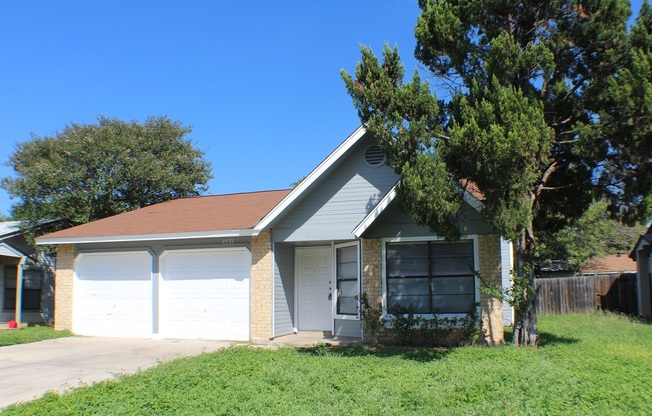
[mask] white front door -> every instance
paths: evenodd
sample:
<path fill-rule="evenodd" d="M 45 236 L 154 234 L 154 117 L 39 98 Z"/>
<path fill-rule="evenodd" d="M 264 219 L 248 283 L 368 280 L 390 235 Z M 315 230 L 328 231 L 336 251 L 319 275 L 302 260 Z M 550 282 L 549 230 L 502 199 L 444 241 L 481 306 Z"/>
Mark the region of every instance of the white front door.
<path fill-rule="evenodd" d="M 333 326 L 333 319 L 332 310 L 333 306 L 332 295 L 333 263 L 331 247 L 296 248 L 296 261 L 297 271 L 296 280 L 298 300 L 298 330 L 310 330 L 331 331 Z"/>

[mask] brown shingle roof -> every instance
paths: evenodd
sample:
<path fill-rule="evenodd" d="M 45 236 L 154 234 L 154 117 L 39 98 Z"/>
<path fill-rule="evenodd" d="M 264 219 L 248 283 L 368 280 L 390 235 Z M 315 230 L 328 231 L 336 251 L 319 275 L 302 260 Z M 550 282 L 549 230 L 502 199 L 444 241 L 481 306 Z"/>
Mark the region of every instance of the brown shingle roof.
<path fill-rule="evenodd" d="M 484 195 L 480 190 L 476 183 L 467 179 L 460 179 L 459 184 L 469 193 L 477 199 L 481 201 L 485 201 L 485 197 Z"/>
<path fill-rule="evenodd" d="M 624 255 L 611 255 L 595 258 L 588 260 L 582 270 L 583 273 L 598 273 L 615 272 L 636 271 L 637 267 L 636 262 L 631 259 L 627 255 L 623 254 Z"/>
<path fill-rule="evenodd" d="M 69 239 L 89 237 L 128 236 L 218 231 L 250 229 L 284 198 L 291 190 L 268 191 L 198 197 L 182 198 L 161 203 L 42 236 L 38 239 Z"/>

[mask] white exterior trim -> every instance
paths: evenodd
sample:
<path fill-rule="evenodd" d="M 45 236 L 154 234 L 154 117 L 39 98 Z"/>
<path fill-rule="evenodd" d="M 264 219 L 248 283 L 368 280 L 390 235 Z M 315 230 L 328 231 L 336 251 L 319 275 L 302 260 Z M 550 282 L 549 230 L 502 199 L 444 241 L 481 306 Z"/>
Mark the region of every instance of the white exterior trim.
<path fill-rule="evenodd" d="M 514 265 L 513 250 L 513 244 L 511 241 L 504 239 L 501 235 L 500 239 L 501 263 L 501 284 L 502 288 L 511 288 L 513 281 L 511 273 Z M 514 321 L 514 312 L 512 307 L 507 300 L 503 300 L 503 324 L 507 326 L 513 325 Z"/>
<path fill-rule="evenodd" d="M 266 228 L 277 218 L 315 182 L 349 150 L 354 145 L 363 137 L 366 132 L 365 126 L 360 126 L 322 162 L 295 188 L 275 207 L 253 227 L 253 230 L 259 232 Z"/>
<path fill-rule="evenodd" d="M 26 255 L 15 248 L 8 244 L 3 242 L 4 243 L 0 243 L 0 256 L 12 257 L 19 258 L 26 257 Z"/>
<path fill-rule="evenodd" d="M 332 280 L 333 294 L 332 315 L 334 320 L 353 320 L 360 321 L 359 312 L 355 315 L 346 315 L 337 313 L 337 304 L 339 296 L 339 292 L 337 286 L 337 251 L 339 248 L 343 248 L 355 246 L 356 250 L 357 268 L 356 266 L 357 276 L 358 297 L 360 296 L 361 290 L 361 253 L 360 240 L 356 240 L 348 242 L 333 245 L 333 275 Z M 359 300 L 358 302 L 358 310 L 359 308 Z"/>
<path fill-rule="evenodd" d="M 144 241 L 160 241 L 184 239 L 214 238 L 250 237 L 259 235 L 261 230 L 244 229 L 242 230 L 204 231 L 194 232 L 169 233 L 153 234 L 131 235 L 105 236 L 81 237 L 59 238 L 41 238 L 37 239 L 37 245 L 58 244 L 98 243 Z"/>

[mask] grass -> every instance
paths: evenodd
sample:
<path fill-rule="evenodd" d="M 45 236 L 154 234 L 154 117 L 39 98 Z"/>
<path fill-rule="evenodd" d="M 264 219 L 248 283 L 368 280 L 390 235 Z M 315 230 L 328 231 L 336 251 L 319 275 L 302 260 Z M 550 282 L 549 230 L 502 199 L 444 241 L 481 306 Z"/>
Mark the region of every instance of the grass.
<path fill-rule="evenodd" d="M 71 336 L 70 331 L 55 331 L 52 327 L 42 326 L 35 326 L 33 327 L 28 327 L 20 329 L 4 330 L 0 330 L 0 347 L 28 343 L 57 338 Z"/>
<path fill-rule="evenodd" d="M 61 396 L 51 392 L 41 399 L 7 409 L 7 414 L 72 415 L 170 414 L 183 415 L 224 414 L 318 414 L 322 415 L 417 414 L 510 414 L 649 414 L 652 410 L 652 326 L 611 315 L 542 316 L 540 323 L 541 340 L 539 350 L 504 347 L 467 347 L 451 349 L 375 349 L 364 346 L 337 348 L 322 346 L 306 349 L 283 348 L 279 350 L 245 347 L 231 348 L 197 357 L 173 361 L 135 375 L 74 390 Z"/>

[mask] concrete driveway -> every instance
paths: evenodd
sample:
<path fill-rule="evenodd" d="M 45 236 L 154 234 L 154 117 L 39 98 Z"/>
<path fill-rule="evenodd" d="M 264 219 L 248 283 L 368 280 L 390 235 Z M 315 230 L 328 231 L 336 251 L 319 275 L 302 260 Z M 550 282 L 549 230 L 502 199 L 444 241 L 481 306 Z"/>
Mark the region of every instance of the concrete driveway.
<path fill-rule="evenodd" d="M 70 337 L 5 347 L 0 347 L 0 410 L 10 404 L 27 401 L 40 397 L 48 391 L 62 392 L 81 385 L 114 378 L 117 374 L 133 373 L 155 366 L 160 363 L 182 357 L 198 355 L 204 352 L 210 352 L 232 345 L 222 341 L 132 339 L 87 337 Z"/>

